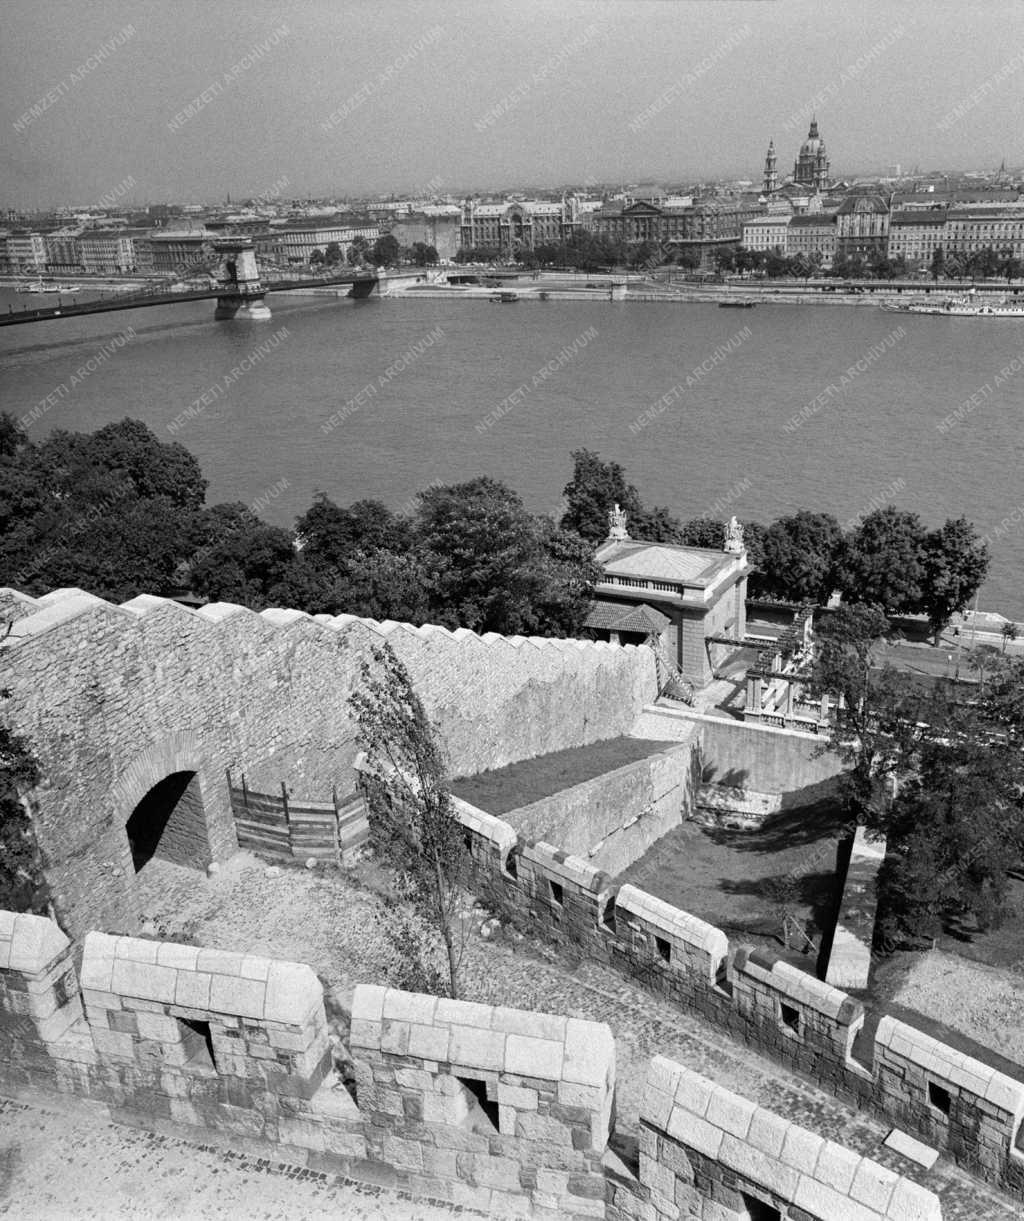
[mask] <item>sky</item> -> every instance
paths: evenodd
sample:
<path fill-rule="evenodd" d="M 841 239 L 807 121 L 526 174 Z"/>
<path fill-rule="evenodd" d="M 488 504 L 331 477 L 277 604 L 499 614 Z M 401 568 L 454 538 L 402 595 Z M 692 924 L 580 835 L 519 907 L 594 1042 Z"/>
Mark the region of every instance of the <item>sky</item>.
<path fill-rule="evenodd" d="M 1024 0 L 291 0 L 4 0 L 0 60 L 0 205 L 42 208 L 107 200 L 206 202 L 257 195 L 269 198 L 380 193 L 456 194 L 512 186 L 651 181 L 674 184 L 724 176 L 760 180 L 767 140 L 773 136 L 782 173 L 790 171 L 813 112 L 828 147 L 835 178 L 902 164 L 904 171 L 1024 165 Z"/>

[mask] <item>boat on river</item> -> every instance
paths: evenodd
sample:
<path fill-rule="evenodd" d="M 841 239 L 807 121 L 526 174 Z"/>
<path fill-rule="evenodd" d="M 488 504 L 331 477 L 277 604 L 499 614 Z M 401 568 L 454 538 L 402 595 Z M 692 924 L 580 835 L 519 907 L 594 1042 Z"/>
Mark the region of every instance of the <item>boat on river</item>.
<path fill-rule="evenodd" d="M 1007 297 L 991 300 L 978 297 L 973 289 L 967 293 L 951 296 L 942 301 L 923 300 L 904 302 L 883 302 L 881 308 L 890 312 L 968 317 L 1024 318 L 1024 301 Z"/>

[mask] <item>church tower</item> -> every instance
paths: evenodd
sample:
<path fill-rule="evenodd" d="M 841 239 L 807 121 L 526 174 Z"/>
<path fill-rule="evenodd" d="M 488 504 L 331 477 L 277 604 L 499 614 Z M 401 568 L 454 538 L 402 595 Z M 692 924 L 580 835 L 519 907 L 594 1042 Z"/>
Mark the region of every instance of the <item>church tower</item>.
<path fill-rule="evenodd" d="M 775 193 L 778 189 L 778 174 L 776 166 L 776 155 L 773 140 L 770 140 L 765 161 L 763 185 L 763 194 L 767 196 Z"/>
<path fill-rule="evenodd" d="M 794 183 L 804 186 L 815 192 L 824 192 L 827 187 L 830 166 L 824 141 L 820 138 L 816 118 L 812 118 L 807 138 L 802 145 L 797 159 L 794 165 L 793 178 Z"/>

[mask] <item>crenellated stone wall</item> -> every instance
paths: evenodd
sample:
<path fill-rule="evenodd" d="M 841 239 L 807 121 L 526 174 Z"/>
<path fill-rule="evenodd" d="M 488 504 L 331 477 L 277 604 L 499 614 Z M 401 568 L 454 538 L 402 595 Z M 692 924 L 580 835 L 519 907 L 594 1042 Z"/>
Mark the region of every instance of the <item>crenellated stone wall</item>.
<path fill-rule="evenodd" d="M 463 802 L 455 802 L 454 813 L 465 828 L 480 895 L 505 916 L 639 980 L 644 986 L 712 1022 L 717 1028 L 798 1071 L 855 1106 L 865 1106 L 894 1123 L 911 1130 L 975 1174 L 1024 1200 L 1024 1082 L 974 1057 L 960 1053 L 896 1019 L 884 1016 L 872 1041 L 858 1040 L 867 1017 L 861 1001 L 764 951 L 732 947 L 723 931 L 633 886 L 616 886 L 607 874 L 551 845 L 522 840 L 510 825 Z"/>
<path fill-rule="evenodd" d="M 132 812 L 154 787 L 173 775 L 189 780 L 190 817 L 179 819 L 181 836 L 198 866 L 225 858 L 236 845 L 225 772 L 245 773 L 252 788 L 278 792 L 281 782 L 302 796 L 351 791 L 356 742 L 347 702 L 371 645 L 385 640 L 402 659 L 448 750 L 452 774 L 472 774 L 552 750 L 578 746 L 628 733 L 640 710 L 657 692 L 655 661 L 649 648 L 542 638 L 479 636 L 470 632 L 270 609 L 259 614 L 231 604 L 212 604 L 195 611 L 165 599 L 141 595 L 118 607 L 78 590 L 59 590 L 37 599 L 0 589 L 0 610 L 14 625 L 0 649 L 0 685 L 12 689 L 5 709 L 15 728 L 28 736 L 42 764 L 45 783 L 34 795 L 35 821 L 59 918 L 76 935 L 95 927 L 131 932 L 139 927 L 133 861 L 125 828 Z"/>
<path fill-rule="evenodd" d="M 321 985 L 308 965 L 179 944 L 90 933 L 83 944 L 80 995 L 72 944 L 49 919 L 0 911 L 0 1094 L 30 1097 L 41 1090 L 76 1095 L 106 1106 L 113 1119 L 372 1184 L 395 1187 L 420 1197 L 449 1200 L 494 1216 L 556 1221 L 568 1217 L 606 1218 L 610 1221 L 745 1217 L 750 1201 L 771 1205 L 788 1221 L 940 1221 L 935 1195 L 661 1057 L 650 1064 L 637 1133 L 615 1132 L 615 1048 L 611 1030 L 602 1023 L 359 985 L 352 1000 L 348 1048 L 330 1045 Z M 639 1162 L 624 1162 L 614 1149 L 631 1143 L 639 1142 Z M 694 969 L 713 974 L 716 950 Z M 997 1106 L 1010 1101 L 989 1088 Z"/>

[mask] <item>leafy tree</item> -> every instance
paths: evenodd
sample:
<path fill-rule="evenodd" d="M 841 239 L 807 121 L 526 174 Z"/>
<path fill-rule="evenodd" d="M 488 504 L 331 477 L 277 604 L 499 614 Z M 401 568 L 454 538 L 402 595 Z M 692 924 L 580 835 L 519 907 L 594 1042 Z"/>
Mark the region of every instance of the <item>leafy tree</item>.
<path fill-rule="evenodd" d="M 1018 635 L 1018 627 L 1016 623 L 1012 621 L 1008 621 L 1001 627 L 1001 634 L 1002 639 L 1001 648 L 1001 652 L 1005 653 L 1006 648 L 1008 644 L 1016 640 Z"/>
<path fill-rule="evenodd" d="M 316 248 L 312 252 L 309 259 L 310 266 L 318 267 L 324 265 L 325 261 L 325 254 L 320 248 Z"/>
<path fill-rule="evenodd" d="M 882 933 L 902 944 L 922 945 L 952 923 L 965 930 L 975 927 L 982 932 L 1000 921 L 1007 904 L 1009 872 L 1024 859 L 1024 768 L 1018 742 L 993 733 L 981 710 L 963 704 L 942 706 L 930 708 L 932 735 L 923 743 L 915 772 L 893 802 L 886 821 L 887 855 L 878 880 Z"/>
<path fill-rule="evenodd" d="M 360 687 L 349 699 L 358 728 L 359 742 L 367 757 L 364 781 L 372 839 L 377 853 L 398 872 L 400 893 L 443 945 L 447 979 L 441 977 L 430 955 L 420 953 L 412 975 L 419 988 L 459 998 L 459 974 L 464 943 L 458 917 L 462 891 L 468 881 L 469 859 L 462 827 L 453 816 L 451 792 L 441 749 L 406 669 L 387 644 L 373 647 L 370 660 L 363 660 Z M 407 931 L 407 925 L 399 927 L 399 937 Z"/>
<path fill-rule="evenodd" d="M 15 732 L 5 719 L 0 719 L 0 910 L 46 914 L 49 910 L 49 894 L 43 871 L 43 859 L 37 843 L 29 814 L 23 801 L 24 795 L 41 781 L 41 775 L 38 764 L 26 739 Z M 4 691 L 0 695 L 6 697 L 10 692 Z"/>
<path fill-rule="evenodd" d="M 763 542 L 762 586 L 772 597 L 799 602 L 812 601 L 824 605 L 835 586 L 837 570 L 843 546 L 843 534 L 838 522 L 832 515 L 801 509 L 795 515 L 777 519 L 766 529 Z"/>
<path fill-rule="evenodd" d="M 937 283 L 938 279 L 945 274 L 945 263 L 946 265 L 945 253 L 942 246 L 936 246 L 933 251 L 929 266 L 929 273 L 932 277 L 933 281 Z"/>
<path fill-rule="evenodd" d="M 574 468 L 573 476 L 563 491 L 568 506 L 559 522 L 563 529 L 573 530 L 583 538 L 595 543 L 605 540 L 608 533 L 608 513 L 616 503 L 627 512 L 630 521 L 640 514 L 642 508 L 638 492 L 634 486 L 626 483 L 624 468 L 616 462 L 603 462 L 597 453 L 586 449 L 573 451 Z"/>
<path fill-rule="evenodd" d="M 373 243 L 371 261 L 377 266 L 391 267 L 398 263 L 400 252 L 400 245 L 397 239 L 391 234 L 383 234 Z"/>
<path fill-rule="evenodd" d="M 335 266 L 344 262 L 345 257 L 340 247 L 339 243 L 332 241 L 326 247 L 324 254 L 324 262 L 329 266 Z"/>
<path fill-rule="evenodd" d="M 348 263 L 353 266 L 359 266 L 368 262 L 370 251 L 370 244 L 367 238 L 362 235 L 357 235 L 348 247 L 347 256 Z"/>
<path fill-rule="evenodd" d="M 702 548 L 721 550 L 724 544 L 724 530 L 722 522 L 710 517 L 706 516 L 685 521 L 681 528 L 679 541 L 684 545 Z"/>
<path fill-rule="evenodd" d="M 515 492 L 486 476 L 461 484 L 421 491 L 417 520 L 417 534 L 421 553 L 432 576 L 432 601 L 441 622 L 450 627 L 461 625 L 480 632 L 495 631 L 513 635 L 529 625 L 542 578 L 537 567 L 539 550 L 535 524 Z"/>
<path fill-rule="evenodd" d="M 828 693 L 834 703 L 829 743 L 843 761 L 842 798 L 851 821 L 877 831 L 885 829 L 894 781 L 911 769 L 914 746 L 919 731 L 921 692 L 907 684 L 904 677 L 882 662 L 883 647 L 889 632 L 888 618 L 879 606 L 846 604 L 825 618 L 817 630 L 815 651 L 806 675 L 811 691 L 817 697 Z"/>
<path fill-rule="evenodd" d="M 940 644 L 941 634 L 954 614 L 962 612 L 980 587 L 987 573 L 990 557 L 987 545 L 980 538 L 971 523 L 962 517 L 956 520 L 948 519 L 940 529 L 931 532 L 925 537 L 923 552 L 924 575 L 922 585 L 921 607 L 927 615 L 936 646 Z"/>
<path fill-rule="evenodd" d="M 370 499 L 358 501 L 347 507 L 340 507 L 319 490 L 314 495 L 313 505 L 296 521 L 296 535 L 302 542 L 303 552 L 307 559 L 329 565 L 339 569 L 344 566 L 348 557 L 356 551 L 381 550 L 404 552 L 413 544 L 412 523 L 392 513 L 381 501 Z"/>
<path fill-rule="evenodd" d="M 881 605 L 888 613 L 915 612 L 921 604 L 926 576 L 924 558 L 925 531 L 917 514 L 901 511 L 891 505 L 869 513 L 848 539 L 840 577 L 843 596 L 850 601 Z"/>
<path fill-rule="evenodd" d="M 439 260 L 438 252 L 434 246 L 426 244 L 422 242 L 414 242 L 411 248 L 411 258 L 414 263 L 419 266 L 425 266 L 436 265 Z"/>
<path fill-rule="evenodd" d="M 269 525 L 242 505 L 238 507 L 236 528 L 212 541 L 201 550 L 191 565 L 191 584 L 194 591 L 215 601 L 228 601 L 258 609 L 264 608 L 268 602 L 269 591 L 285 579 L 294 560 L 292 537 L 288 531 Z"/>

